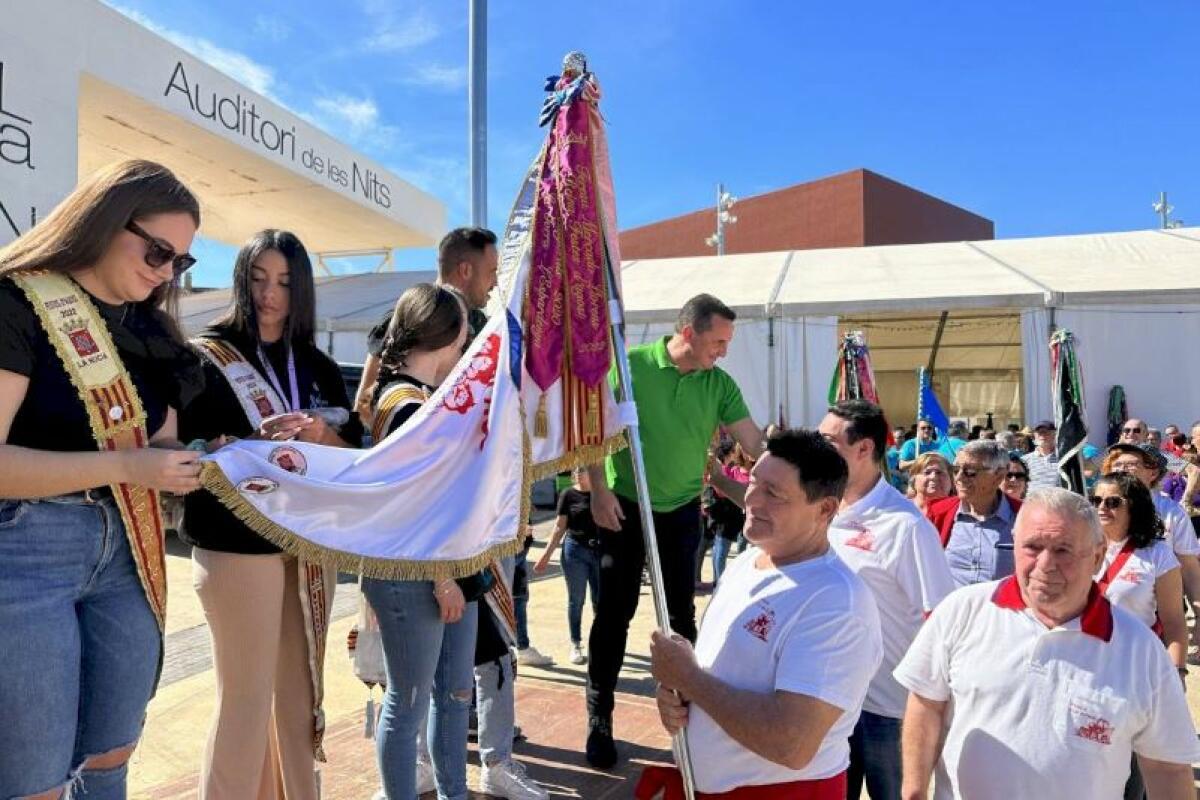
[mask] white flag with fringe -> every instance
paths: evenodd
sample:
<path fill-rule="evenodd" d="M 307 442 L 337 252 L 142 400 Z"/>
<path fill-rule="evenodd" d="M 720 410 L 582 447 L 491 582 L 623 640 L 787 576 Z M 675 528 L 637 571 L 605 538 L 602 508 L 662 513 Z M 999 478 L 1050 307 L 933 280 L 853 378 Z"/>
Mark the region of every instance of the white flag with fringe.
<path fill-rule="evenodd" d="M 592 75 L 567 70 L 552 96 L 557 104 L 546 143 L 523 181 L 501 245 L 505 299 L 442 385 L 402 427 L 367 452 L 294 442 L 239 441 L 204 459 L 202 483 L 252 529 L 289 553 L 372 577 L 418 579 L 464 576 L 480 570 L 489 560 L 517 551 L 528 518 L 531 481 L 576 466 L 593 463 L 624 446 L 623 425 L 606 376 L 611 357 L 610 305 L 609 281 L 617 251 L 613 195 L 602 122 L 596 107 L 600 93 Z"/>

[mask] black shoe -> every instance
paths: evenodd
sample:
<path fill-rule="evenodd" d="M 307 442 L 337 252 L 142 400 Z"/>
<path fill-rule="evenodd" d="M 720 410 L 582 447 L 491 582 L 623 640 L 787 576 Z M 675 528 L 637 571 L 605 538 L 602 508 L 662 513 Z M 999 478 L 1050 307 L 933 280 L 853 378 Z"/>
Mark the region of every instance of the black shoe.
<path fill-rule="evenodd" d="M 605 770 L 611 769 L 617 763 L 618 757 L 613 737 L 611 717 L 605 716 L 590 716 L 589 721 L 589 733 L 586 744 L 586 760 L 593 768 Z"/>

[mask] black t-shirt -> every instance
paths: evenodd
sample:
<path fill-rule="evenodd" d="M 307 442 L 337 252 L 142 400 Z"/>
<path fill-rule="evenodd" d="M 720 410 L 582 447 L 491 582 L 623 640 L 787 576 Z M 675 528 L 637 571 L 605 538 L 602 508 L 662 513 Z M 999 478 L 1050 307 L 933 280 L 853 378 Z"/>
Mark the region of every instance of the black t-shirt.
<path fill-rule="evenodd" d="M 0 280 L 0 369 L 29 377 L 27 392 L 11 424 L 6 443 L 35 449 L 62 452 L 85 452 L 97 450 L 85 407 L 24 291 L 9 280 Z M 152 438 L 165 422 L 168 406 L 179 408 L 203 389 L 203 375 L 198 358 L 182 341 L 173 338 L 161 313 L 136 304 L 107 305 L 88 295 L 107 327 L 122 362 L 130 376 L 147 415 L 146 428 Z"/>
<path fill-rule="evenodd" d="M 180 532 L 181 539 L 195 546 L 214 551 L 250 554 L 276 553 L 279 549 L 243 524 L 213 496 L 204 490 L 186 496 L 183 528 Z M 254 430 L 235 394 L 223 374 L 207 359 L 203 362 L 207 389 L 180 413 L 180 439 L 185 442 L 197 439 L 210 440 L 221 435 L 248 437 Z M 329 357 L 313 345 L 296 345 L 294 358 L 301 409 L 332 407 L 350 409 L 350 402 L 338 365 Z M 291 390 L 287 367 L 287 347 L 282 341 L 263 346 L 277 383 L 287 391 Z M 226 330 L 205 331 L 205 336 L 216 336 L 237 349 L 261 374 L 265 374 L 257 354 L 257 344 Z M 337 430 L 340 437 L 356 447 L 361 444 L 363 429 L 359 416 L 351 411 L 349 421 Z"/>
<path fill-rule="evenodd" d="M 568 535 L 580 542 L 587 543 L 595 542 L 598 538 L 599 534 L 591 513 L 591 494 L 571 487 L 564 490 L 560 495 L 557 507 L 557 516 L 567 516 L 567 531 Z"/>

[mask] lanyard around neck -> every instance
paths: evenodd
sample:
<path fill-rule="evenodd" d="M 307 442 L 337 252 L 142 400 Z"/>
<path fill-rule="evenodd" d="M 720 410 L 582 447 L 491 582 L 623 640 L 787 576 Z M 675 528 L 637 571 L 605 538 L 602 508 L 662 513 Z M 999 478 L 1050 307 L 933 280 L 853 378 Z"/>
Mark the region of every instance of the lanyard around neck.
<path fill-rule="evenodd" d="M 284 411 L 296 411 L 300 409 L 300 402 L 293 347 L 286 345 L 287 357 L 287 366 L 290 394 L 285 396 L 282 386 L 278 380 L 273 366 L 267 357 L 260 341 L 257 347 L 257 354 L 267 379 L 285 407 Z"/>

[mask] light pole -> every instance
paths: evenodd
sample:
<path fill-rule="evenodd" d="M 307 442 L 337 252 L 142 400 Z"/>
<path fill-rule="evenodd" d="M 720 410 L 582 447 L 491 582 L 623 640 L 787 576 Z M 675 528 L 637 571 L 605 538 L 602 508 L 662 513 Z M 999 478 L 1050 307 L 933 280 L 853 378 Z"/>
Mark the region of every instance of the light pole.
<path fill-rule="evenodd" d="M 487 0 L 470 0 L 468 33 L 469 41 L 468 73 L 469 91 L 469 154 L 471 225 L 487 227 L 487 156 Z"/>
<path fill-rule="evenodd" d="M 737 223 L 738 218 L 730 212 L 738 199 L 725 190 L 723 184 L 718 183 L 717 190 L 717 204 L 716 209 L 717 221 L 716 232 L 705 239 L 707 245 L 716 248 L 718 256 L 723 256 L 725 252 L 725 226 Z"/>
<path fill-rule="evenodd" d="M 1175 208 L 1168 203 L 1166 192 L 1160 192 L 1159 200 L 1152 204 L 1153 211 L 1160 216 L 1160 227 L 1165 230 L 1183 227 L 1183 221 L 1178 219 L 1171 219 L 1171 214 Z"/>

